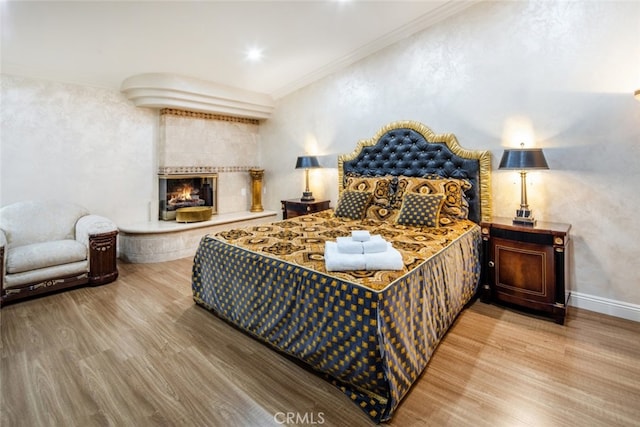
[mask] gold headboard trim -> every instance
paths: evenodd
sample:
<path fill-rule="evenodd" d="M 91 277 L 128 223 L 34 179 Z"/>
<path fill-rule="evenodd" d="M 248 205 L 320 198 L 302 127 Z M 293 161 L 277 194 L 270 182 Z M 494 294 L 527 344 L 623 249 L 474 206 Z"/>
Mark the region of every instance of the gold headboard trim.
<path fill-rule="evenodd" d="M 469 150 L 462 147 L 453 133 L 436 134 L 428 127 L 416 121 L 396 121 L 383 126 L 372 138 L 358 141 L 354 150 L 348 154 L 343 154 L 338 156 L 338 183 L 339 197 L 342 193 L 344 180 L 344 162 L 350 161 L 356 158 L 361 152 L 363 148 L 375 145 L 384 134 L 395 129 L 411 129 L 421 134 L 428 142 L 439 143 L 445 143 L 448 148 L 456 155 L 465 159 L 479 160 L 479 185 L 481 216 L 481 220 L 488 221 L 492 215 L 491 184 L 491 153 L 487 150 Z"/>

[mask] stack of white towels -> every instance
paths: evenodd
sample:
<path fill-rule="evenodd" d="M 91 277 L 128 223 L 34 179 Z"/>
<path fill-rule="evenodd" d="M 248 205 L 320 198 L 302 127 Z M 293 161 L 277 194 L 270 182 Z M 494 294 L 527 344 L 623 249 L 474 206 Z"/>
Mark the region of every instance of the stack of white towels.
<path fill-rule="evenodd" d="M 330 241 L 325 242 L 325 266 L 327 271 L 377 270 L 401 270 L 404 266 L 402 256 L 399 251 L 394 248 L 391 243 L 386 241 L 379 235 L 372 235 L 366 230 L 353 230 L 351 236 L 345 237 L 337 237 L 336 242 Z"/>

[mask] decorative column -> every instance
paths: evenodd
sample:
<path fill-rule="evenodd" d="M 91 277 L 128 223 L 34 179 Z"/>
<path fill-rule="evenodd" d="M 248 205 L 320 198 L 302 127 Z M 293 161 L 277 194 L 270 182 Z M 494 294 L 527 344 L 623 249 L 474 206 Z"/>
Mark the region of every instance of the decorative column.
<path fill-rule="evenodd" d="M 261 198 L 262 192 L 262 182 L 264 171 L 264 169 L 250 169 L 249 172 L 251 177 L 252 183 L 252 205 L 250 211 L 253 212 L 261 212 L 264 210 L 262 204 Z"/>

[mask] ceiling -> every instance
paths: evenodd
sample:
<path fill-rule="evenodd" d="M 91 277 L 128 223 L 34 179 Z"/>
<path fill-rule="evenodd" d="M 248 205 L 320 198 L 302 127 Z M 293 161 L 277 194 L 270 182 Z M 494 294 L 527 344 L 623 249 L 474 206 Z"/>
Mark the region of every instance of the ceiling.
<path fill-rule="evenodd" d="M 170 73 L 191 77 L 280 98 L 285 95 L 462 10 L 475 1 L 444 0 L 384 1 L 343 0 L 253 1 L 56 1 L 17 1 L 1 0 L 1 72 L 6 73 L 118 89 L 125 78 L 142 73 Z M 253 63 L 245 57 L 250 48 L 262 49 L 263 58 Z"/>

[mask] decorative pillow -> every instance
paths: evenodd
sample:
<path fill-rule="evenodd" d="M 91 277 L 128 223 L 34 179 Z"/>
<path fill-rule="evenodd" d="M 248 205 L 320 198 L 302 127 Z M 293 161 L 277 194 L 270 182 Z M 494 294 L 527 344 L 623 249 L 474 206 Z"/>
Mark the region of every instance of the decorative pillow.
<path fill-rule="evenodd" d="M 469 203 L 464 193 L 471 189 L 472 185 L 470 181 L 466 179 L 450 178 L 446 178 L 436 174 L 425 175 L 425 178 L 442 183 L 440 184 L 444 189 L 445 199 L 442 211 L 441 225 L 447 218 L 451 223 L 457 219 L 464 219 L 468 218 L 469 212 Z"/>
<path fill-rule="evenodd" d="M 408 193 L 403 198 L 399 215 L 396 222 L 403 225 L 408 225 L 432 227 L 438 227 L 440 222 L 440 212 L 445 198 L 443 194 L 430 194 Z"/>
<path fill-rule="evenodd" d="M 388 219 L 397 212 L 390 208 L 391 198 L 391 177 L 376 177 L 348 176 L 345 185 L 345 190 L 364 192 L 372 192 L 372 200 L 364 216 L 368 218 L 384 220 Z"/>
<path fill-rule="evenodd" d="M 375 219 L 380 221 L 395 222 L 399 213 L 399 209 L 395 209 L 388 206 L 382 206 L 372 203 L 371 203 L 367 209 L 365 215 L 366 219 Z"/>
<path fill-rule="evenodd" d="M 409 193 L 424 194 L 435 194 L 439 193 L 443 194 L 445 198 L 440 217 L 440 225 L 448 225 L 458 219 L 463 219 L 468 218 L 469 210 L 469 205 L 464 194 L 465 191 L 471 188 L 471 183 L 466 179 L 445 178 L 438 175 L 430 174 L 428 178 L 406 177 L 399 178 L 396 192 L 393 198 L 392 205 L 395 207 L 400 207 L 404 196 Z"/>
<path fill-rule="evenodd" d="M 369 192 L 373 194 L 372 202 L 381 206 L 387 206 L 390 201 L 390 178 L 386 177 L 374 177 L 352 176 L 348 176 L 345 185 L 345 190 L 349 190 L 361 192 Z"/>
<path fill-rule="evenodd" d="M 371 192 L 344 190 L 338 202 L 335 212 L 334 212 L 336 216 L 352 219 L 362 219 L 371 200 L 372 196 Z"/>
<path fill-rule="evenodd" d="M 436 185 L 430 185 L 430 180 L 419 177 L 406 177 L 399 177 L 396 190 L 394 194 L 393 201 L 394 207 L 400 208 L 405 194 L 411 193 L 424 194 L 443 193 L 444 191 Z"/>

